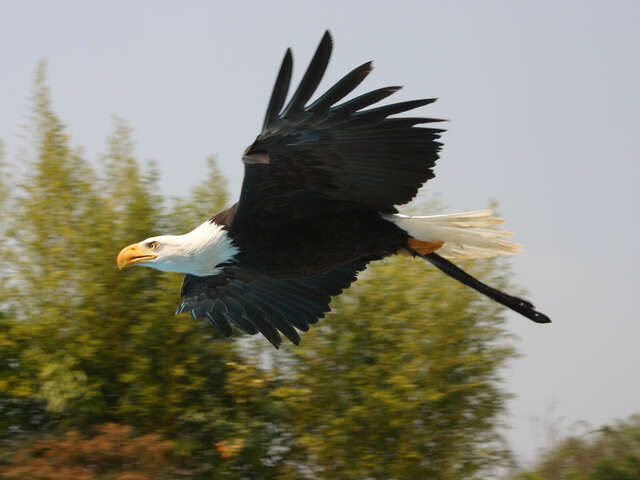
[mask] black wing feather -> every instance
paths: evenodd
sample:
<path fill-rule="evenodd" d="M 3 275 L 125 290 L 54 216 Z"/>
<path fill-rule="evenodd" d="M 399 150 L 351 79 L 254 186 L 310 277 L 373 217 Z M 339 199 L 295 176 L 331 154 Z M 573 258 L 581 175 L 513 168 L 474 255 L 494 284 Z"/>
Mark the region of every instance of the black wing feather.
<path fill-rule="evenodd" d="M 221 298 L 222 302 L 228 309 L 227 318 L 240 329 L 252 335 L 259 333 L 256 327 L 246 314 L 246 311 L 240 302 L 236 300 L 233 296 L 226 296 Z"/>
<path fill-rule="evenodd" d="M 311 112 L 318 111 L 325 111 L 353 91 L 368 75 L 372 70 L 372 62 L 366 62 L 346 75 L 325 93 L 309 106 L 307 110 Z"/>
<path fill-rule="evenodd" d="M 400 113 L 424 106 L 435 102 L 438 99 L 430 98 L 429 99 L 425 99 L 401 102 L 396 103 L 367 110 L 355 112 L 351 121 L 351 123 L 364 123 L 364 119 L 368 122 L 374 123 L 383 121 L 388 116 Z"/>
<path fill-rule="evenodd" d="M 292 54 L 290 49 L 287 49 L 286 53 L 283 59 L 271 96 L 263 124 L 263 131 L 268 129 L 279 114 L 286 99 L 290 84 L 292 72 Z"/>
<path fill-rule="evenodd" d="M 387 117 L 433 103 L 435 99 L 415 100 L 368 108 L 399 90 L 397 86 L 380 88 L 338 104 L 361 83 L 371 70 L 371 62 L 364 63 L 346 75 L 310 105 L 306 105 L 316 90 L 326 70 L 332 48 L 331 35 L 326 31 L 300 84 L 286 107 L 280 111 L 290 76 L 290 55 L 286 55 L 268 108 L 263 130 L 244 155 L 245 173 L 240 200 L 230 231 L 256 230 L 283 217 L 293 221 L 313 215 L 334 214 L 351 210 L 375 210 L 386 213 L 396 213 L 396 206 L 410 201 L 425 182 L 434 176 L 433 170 L 441 144 L 437 141 L 443 130 L 415 125 L 439 121 L 432 118 L 411 117 L 407 119 Z"/>
<path fill-rule="evenodd" d="M 283 118 L 290 114 L 295 114 L 304 110 L 305 105 L 309 100 L 317 88 L 327 68 L 332 49 L 332 42 L 331 35 L 326 31 L 299 85 L 282 115 Z"/>
<path fill-rule="evenodd" d="M 329 109 L 330 114 L 327 118 L 328 123 L 330 119 L 332 125 L 336 125 L 339 118 L 348 119 L 350 115 L 371 105 L 376 103 L 401 90 L 402 86 L 391 86 L 377 89 L 366 93 Z"/>
<path fill-rule="evenodd" d="M 203 277 L 186 275 L 181 292 L 184 298 L 177 312 L 190 312 L 194 318 L 206 318 L 225 336 L 231 335 L 231 323 L 247 333 L 251 334 L 262 333 L 277 349 L 282 341 L 279 331 L 295 344 L 301 342 L 297 330 L 307 331 L 310 324 L 314 324 L 330 310 L 331 297 L 338 295 L 355 281 L 358 273 L 366 268 L 368 261 L 360 261 L 349 265 L 342 266 L 327 273 L 302 279 L 274 279 L 236 265 L 225 266 L 218 275 Z"/>
<path fill-rule="evenodd" d="M 231 336 L 231 327 L 224 315 L 224 314 L 212 308 L 206 311 L 205 314 L 210 321 L 223 335 L 227 336 Z"/>

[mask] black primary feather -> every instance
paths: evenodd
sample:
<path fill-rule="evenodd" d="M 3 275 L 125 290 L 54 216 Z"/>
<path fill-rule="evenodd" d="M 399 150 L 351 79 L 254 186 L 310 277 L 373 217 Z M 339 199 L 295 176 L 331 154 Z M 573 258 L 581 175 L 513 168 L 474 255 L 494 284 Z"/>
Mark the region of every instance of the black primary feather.
<path fill-rule="evenodd" d="M 372 70 L 372 62 L 368 62 L 356 68 L 346 75 L 307 108 L 309 112 L 320 111 L 324 111 L 349 94 L 365 79 Z"/>
<path fill-rule="evenodd" d="M 280 68 L 270 99 L 263 124 L 263 131 L 269 128 L 273 122 L 278 116 L 281 109 L 285 102 L 290 84 L 292 72 L 292 54 L 290 49 L 287 49 Z"/>
<path fill-rule="evenodd" d="M 326 70 L 332 50 L 332 39 L 330 33 L 326 31 L 299 85 L 281 116 L 285 117 L 289 114 L 295 114 L 304 110 L 305 105 L 311 97 L 317 88 Z"/>

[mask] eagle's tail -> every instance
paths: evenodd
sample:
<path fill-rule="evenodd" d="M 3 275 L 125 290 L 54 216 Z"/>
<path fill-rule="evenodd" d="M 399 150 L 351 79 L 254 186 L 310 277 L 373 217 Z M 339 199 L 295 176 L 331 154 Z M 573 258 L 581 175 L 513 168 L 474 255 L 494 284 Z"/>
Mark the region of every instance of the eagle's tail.
<path fill-rule="evenodd" d="M 416 244 L 411 246 L 419 253 L 428 253 L 420 250 L 418 246 L 419 242 L 426 242 L 430 244 L 439 244 L 438 253 L 442 256 L 448 258 L 478 258 L 489 257 L 506 254 L 518 253 L 521 249 L 521 245 L 507 240 L 514 234 L 497 228 L 505 221 L 492 215 L 492 210 L 485 209 L 452 214 L 426 216 L 384 215 L 383 217 L 408 233 L 411 238 L 417 240 Z"/>

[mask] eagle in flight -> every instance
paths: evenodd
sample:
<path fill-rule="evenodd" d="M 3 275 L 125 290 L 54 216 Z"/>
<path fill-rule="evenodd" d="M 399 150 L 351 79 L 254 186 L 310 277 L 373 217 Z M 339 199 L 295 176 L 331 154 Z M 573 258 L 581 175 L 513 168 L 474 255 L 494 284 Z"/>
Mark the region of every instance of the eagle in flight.
<path fill-rule="evenodd" d="M 140 265 L 164 271 L 185 273 L 178 313 L 189 311 L 194 318 L 206 318 L 226 336 L 232 334 L 232 324 L 250 334 L 262 333 L 276 348 L 281 344 L 281 333 L 297 345 L 300 340 L 299 331 L 306 331 L 329 311 L 331 298 L 350 286 L 370 262 L 400 253 L 423 258 L 448 275 L 537 323 L 549 323 L 549 317 L 535 310 L 530 302 L 494 289 L 466 273 L 447 259 L 487 257 L 518 252 L 520 246 L 507 240 L 511 234 L 496 227 L 503 222 L 487 209 L 447 215 L 405 216 L 395 208 L 412 200 L 422 185 L 431 178 L 441 144 L 438 140 L 443 130 L 429 126 L 438 119 L 419 117 L 390 117 L 435 102 L 433 98 L 373 106 L 400 89 L 396 86 L 381 88 L 339 103 L 365 79 L 372 69 L 371 61 L 352 70 L 314 101 L 309 102 L 325 72 L 332 49 L 332 37 L 326 31 L 300 83 L 285 106 L 292 73 L 292 51 L 285 53 L 270 99 L 261 132 L 242 155 L 245 173 L 239 201 L 186 234 L 155 236 L 124 248 L 117 256 L 118 268 Z"/>

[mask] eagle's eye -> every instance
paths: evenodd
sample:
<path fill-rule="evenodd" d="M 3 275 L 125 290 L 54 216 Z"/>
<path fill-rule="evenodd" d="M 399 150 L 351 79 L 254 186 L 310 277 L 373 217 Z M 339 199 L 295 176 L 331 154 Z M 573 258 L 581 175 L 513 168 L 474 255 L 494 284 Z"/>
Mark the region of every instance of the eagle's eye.
<path fill-rule="evenodd" d="M 148 248 L 153 249 L 157 249 L 159 245 L 158 242 L 154 241 L 152 241 L 147 244 L 147 246 Z"/>

